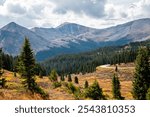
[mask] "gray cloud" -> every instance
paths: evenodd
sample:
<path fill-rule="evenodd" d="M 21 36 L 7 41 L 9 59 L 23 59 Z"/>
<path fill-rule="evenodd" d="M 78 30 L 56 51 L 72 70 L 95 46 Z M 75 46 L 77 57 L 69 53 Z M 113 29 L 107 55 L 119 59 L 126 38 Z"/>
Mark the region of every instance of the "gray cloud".
<path fill-rule="evenodd" d="M 100 18 L 104 16 L 105 15 L 104 10 L 104 8 L 106 0 L 49 0 L 56 4 L 56 8 L 54 10 L 55 13 L 61 14 L 65 14 L 69 11 L 71 11 L 77 14 L 82 14 L 92 17 L 96 18 Z"/>
<path fill-rule="evenodd" d="M 150 4 L 146 4 L 142 6 L 144 12 L 147 17 L 150 17 Z"/>
<path fill-rule="evenodd" d="M 1 22 L 0 23 L 0 27 L 1 29 L 4 25 L 2 24 L 5 24 L 9 22 L 12 22 L 13 20 L 13 19 L 7 16 L 0 15 Z"/>
<path fill-rule="evenodd" d="M 12 13 L 18 14 L 22 14 L 26 13 L 26 8 L 21 6 L 20 4 L 8 4 L 7 7 L 8 11 Z"/>
<path fill-rule="evenodd" d="M 121 12 L 120 14 L 122 18 L 127 18 L 128 16 L 129 15 L 124 12 Z"/>
<path fill-rule="evenodd" d="M 6 0 L 0 0 L 0 4 L 1 6 L 4 2 L 5 3 Z"/>
<path fill-rule="evenodd" d="M 34 20 L 30 19 L 27 17 L 20 18 L 16 18 L 8 16 L 4 16 L 0 15 L 1 22 L 0 23 L 0 28 L 1 28 L 8 23 L 13 22 L 15 22 L 23 26 L 28 27 L 36 26 L 36 24 Z"/>

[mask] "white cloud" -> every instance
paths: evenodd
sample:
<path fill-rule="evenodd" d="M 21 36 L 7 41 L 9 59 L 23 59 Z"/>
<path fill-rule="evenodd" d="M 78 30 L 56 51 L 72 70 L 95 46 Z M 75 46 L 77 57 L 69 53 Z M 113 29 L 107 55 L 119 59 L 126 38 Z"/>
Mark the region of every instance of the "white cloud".
<path fill-rule="evenodd" d="M 12 21 L 27 27 L 40 27 L 45 26 L 43 27 L 57 26 L 62 23 L 66 22 L 70 22 L 77 23 L 88 26 L 99 28 L 109 27 L 110 26 L 115 25 L 129 21 L 140 18 L 149 17 L 150 17 L 150 0 L 0 0 L 0 20 L 1 18 L 0 27 L 1 27 Z"/>
<path fill-rule="evenodd" d="M 137 15 L 140 17 L 150 17 L 150 11 L 149 13 L 150 9 L 150 1 L 148 0 L 141 0 L 135 5 L 137 6 L 136 9 L 139 14 Z"/>
<path fill-rule="evenodd" d="M 1 17 L 3 21 L 4 19 L 4 18 L 8 17 L 8 20 L 5 21 L 8 23 L 12 21 L 17 22 L 15 23 L 20 23 L 21 25 L 29 27 L 36 26 L 37 26 L 35 20 L 40 19 L 44 19 L 48 17 L 46 16 L 45 16 L 43 12 L 45 8 L 49 8 L 48 10 L 52 12 L 52 3 L 47 0 L 6 0 L 4 4 L 0 5 L 0 19 Z M 4 24 L 0 24 L 1 25 L 5 25 L 6 23 Z"/>

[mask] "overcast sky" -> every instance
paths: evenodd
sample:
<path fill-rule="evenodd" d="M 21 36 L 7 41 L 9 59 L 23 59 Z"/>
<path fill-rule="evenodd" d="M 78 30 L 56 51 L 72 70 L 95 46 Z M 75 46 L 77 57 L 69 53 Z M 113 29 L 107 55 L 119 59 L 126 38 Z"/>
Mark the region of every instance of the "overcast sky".
<path fill-rule="evenodd" d="M 29 28 L 34 27 L 55 27 L 65 22 L 71 22 L 76 23 L 87 26 L 98 28 L 103 28 L 108 27 L 122 23 L 137 19 L 146 18 L 150 18 L 150 0 L 0 0 L 0 27 L 1 27 L 12 21 Z"/>

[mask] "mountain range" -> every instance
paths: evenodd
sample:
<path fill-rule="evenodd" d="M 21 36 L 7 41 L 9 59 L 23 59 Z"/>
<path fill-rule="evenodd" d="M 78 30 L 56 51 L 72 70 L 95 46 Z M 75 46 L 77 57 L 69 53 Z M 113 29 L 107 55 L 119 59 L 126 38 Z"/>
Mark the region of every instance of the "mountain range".
<path fill-rule="evenodd" d="M 27 28 L 19 25 L 14 22 L 12 22 L 8 24 L 0 29 L 0 47 L 2 47 L 5 52 L 14 56 L 18 55 L 20 51 L 22 44 L 24 40 L 25 36 L 29 38 L 33 51 L 34 49 L 35 55 L 37 60 L 40 61 L 44 60 L 50 57 L 62 54 L 73 53 L 77 53 L 85 51 L 87 51 L 95 49 L 99 47 L 114 45 L 121 45 L 126 44 L 130 42 L 133 42 L 146 40 L 150 38 L 150 19 L 148 18 L 144 18 L 146 19 L 141 19 L 122 24 L 108 28 L 102 29 L 97 29 L 88 27 L 73 23 L 67 23 L 67 22 L 55 28 L 41 28 L 37 27 L 30 29 Z"/>

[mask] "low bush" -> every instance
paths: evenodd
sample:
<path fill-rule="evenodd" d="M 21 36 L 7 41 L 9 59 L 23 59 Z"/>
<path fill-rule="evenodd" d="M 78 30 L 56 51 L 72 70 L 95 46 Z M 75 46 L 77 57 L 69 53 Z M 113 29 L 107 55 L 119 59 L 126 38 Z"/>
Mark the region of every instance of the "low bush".
<path fill-rule="evenodd" d="M 56 88 L 61 87 L 62 83 L 61 85 L 61 82 L 53 82 L 52 86 L 54 87 L 52 88 Z"/>
<path fill-rule="evenodd" d="M 101 100 L 105 99 L 105 95 L 104 97 L 102 90 L 99 85 L 97 81 L 94 82 L 94 83 L 85 90 L 85 94 L 84 94 L 86 98 L 90 98 L 94 100 Z"/>

